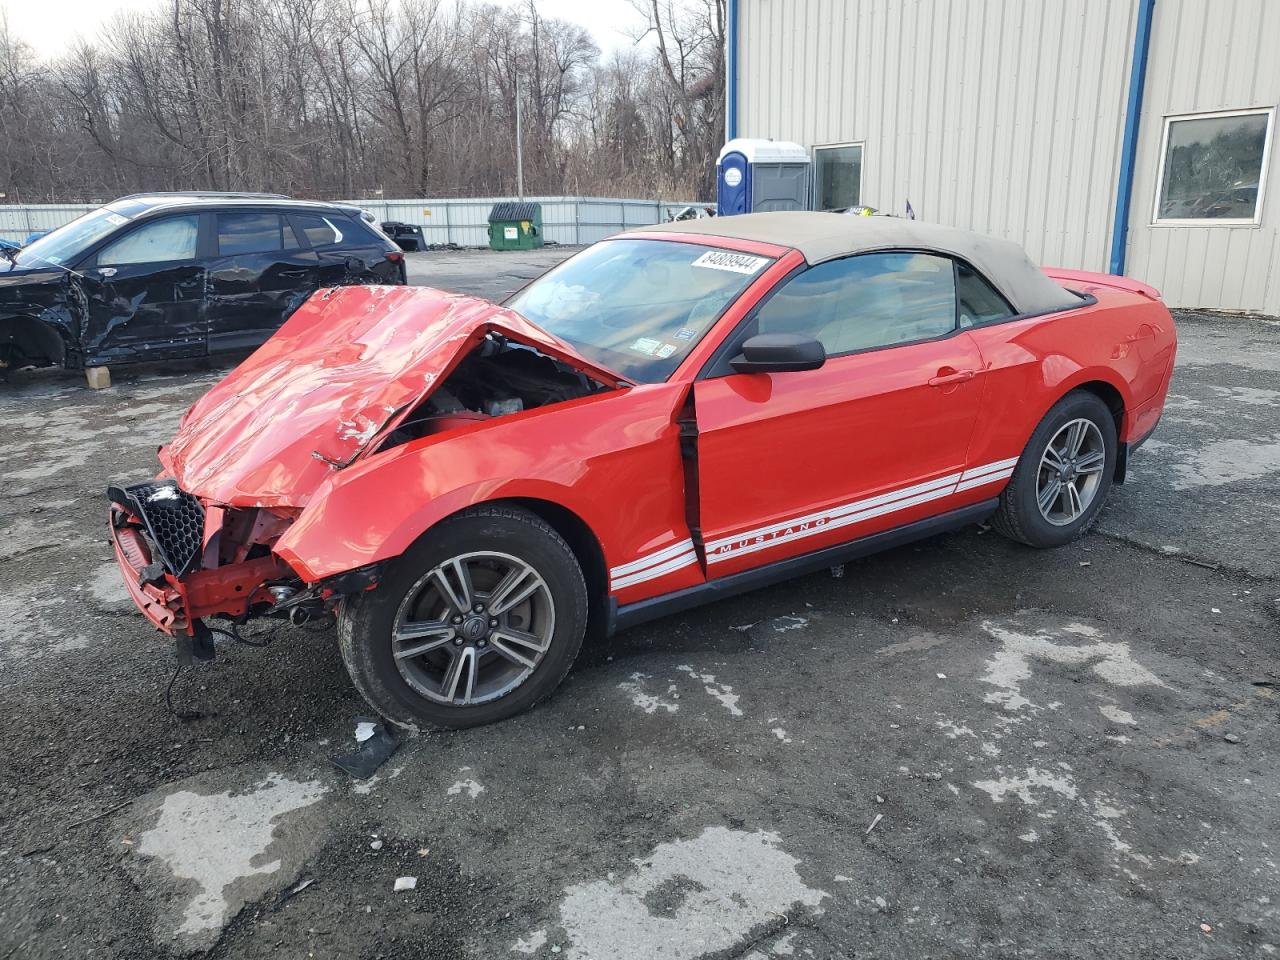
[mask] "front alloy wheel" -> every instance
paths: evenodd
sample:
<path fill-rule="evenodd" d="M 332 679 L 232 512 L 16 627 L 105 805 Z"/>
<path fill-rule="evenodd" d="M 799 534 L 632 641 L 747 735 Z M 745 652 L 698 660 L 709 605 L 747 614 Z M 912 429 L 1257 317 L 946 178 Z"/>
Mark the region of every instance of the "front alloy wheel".
<path fill-rule="evenodd" d="M 425 726 L 457 729 L 495 722 L 527 709 L 551 693 L 569 670 L 581 646 L 587 623 L 587 589 L 576 555 L 557 531 L 536 515 L 508 504 L 469 508 L 439 523 L 388 566 L 377 588 L 346 598 L 339 613 L 338 636 L 343 659 L 357 689 L 382 716 L 407 729 Z"/>
<path fill-rule="evenodd" d="M 409 686 L 433 702 L 462 706 L 499 699 L 520 685 L 536 670 L 551 644 L 555 626 L 555 604 L 545 581 L 528 563 L 511 555 L 492 552 L 472 552 L 449 559 L 423 576 L 400 604 L 392 633 L 392 646 L 397 670 Z"/>

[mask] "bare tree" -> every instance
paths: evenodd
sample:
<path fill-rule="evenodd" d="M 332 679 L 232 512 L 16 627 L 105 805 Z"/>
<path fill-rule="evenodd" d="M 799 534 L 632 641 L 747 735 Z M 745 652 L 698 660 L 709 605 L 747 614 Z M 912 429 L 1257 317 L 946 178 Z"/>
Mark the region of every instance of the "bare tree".
<path fill-rule="evenodd" d="M 507 194 L 515 191 L 515 102 L 521 97 L 526 184 L 531 193 L 707 196 L 723 121 L 724 0 L 632 0 L 645 19 L 644 42 L 604 58 L 580 25 L 544 17 L 533 0 L 511 9 L 473 0 L 166 0 L 157 10 L 122 14 L 92 43 L 82 42 L 56 61 L 42 62 L 12 34 L 0 11 L 0 190 L 11 200 L 95 200 L 146 189 L 257 189 L 320 197 Z"/>

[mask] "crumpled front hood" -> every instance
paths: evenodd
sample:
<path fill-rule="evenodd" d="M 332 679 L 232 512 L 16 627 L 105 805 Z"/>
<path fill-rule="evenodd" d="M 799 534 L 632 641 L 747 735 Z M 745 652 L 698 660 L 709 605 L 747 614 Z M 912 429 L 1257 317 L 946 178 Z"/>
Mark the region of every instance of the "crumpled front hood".
<path fill-rule="evenodd" d="M 183 489 L 211 501 L 235 506 L 303 506 L 326 478 L 356 460 L 424 398 L 474 344 L 492 330 L 565 361 L 607 383 L 619 383 L 617 376 L 594 367 L 568 347 L 518 315 L 489 302 L 428 288 L 355 286 L 323 291 L 312 296 L 272 338 L 191 407 L 172 442 L 160 451 L 160 460 Z"/>

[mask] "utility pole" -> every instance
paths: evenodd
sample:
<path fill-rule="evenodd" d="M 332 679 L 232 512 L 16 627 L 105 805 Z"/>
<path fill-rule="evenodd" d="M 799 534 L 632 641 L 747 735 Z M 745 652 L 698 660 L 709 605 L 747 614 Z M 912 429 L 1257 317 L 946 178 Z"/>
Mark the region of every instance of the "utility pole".
<path fill-rule="evenodd" d="M 520 77 L 517 72 L 515 84 L 516 147 L 517 173 L 517 183 L 519 200 L 523 201 L 524 195 L 522 132 L 521 91 Z"/>

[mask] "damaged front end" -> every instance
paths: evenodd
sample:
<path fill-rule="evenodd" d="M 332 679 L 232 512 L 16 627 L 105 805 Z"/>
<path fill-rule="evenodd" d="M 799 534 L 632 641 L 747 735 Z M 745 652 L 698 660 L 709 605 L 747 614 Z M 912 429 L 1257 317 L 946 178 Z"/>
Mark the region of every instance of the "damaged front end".
<path fill-rule="evenodd" d="M 295 518 L 298 511 L 280 508 L 231 508 L 205 504 L 167 478 L 124 487 L 109 487 L 111 534 L 118 566 L 134 604 L 157 629 L 176 638 L 181 660 L 212 658 L 212 636 L 205 619 L 226 619 L 237 625 L 259 616 L 284 618 L 298 624 L 325 613 L 342 593 L 373 586 L 373 571 L 352 572 L 333 584 L 307 586 L 271 549 Z"/>
<path fill-rule="evenodd" d="M 379 570 L 352 543 L 335 542 L 326 567 L 337 573 L 326 579 L 304 579 L 288 562 L 291 532 L 325 514 L 325 500 L 341 473 L 354 464 L 408 444 L 429 443 L 450 432 L 548 405 L 618 388 L 624 381 L 593 366 L 517 315 L 490 303 L 428 289 L 348 287 L 313 295 L 269 341 L 190 408 L 175 438 L 159 452 L 164 472 L 154 481 L 109 489 L 111 534 L 118 563 L 132 600 L 153 625 L 178 640 L 180 656 L 208 658 L 213 650 L 207 618 L 223 618 L 236 625 L 261 616 L 301 621 L 332 612 L 344 596 L 376 587 Z"/>

